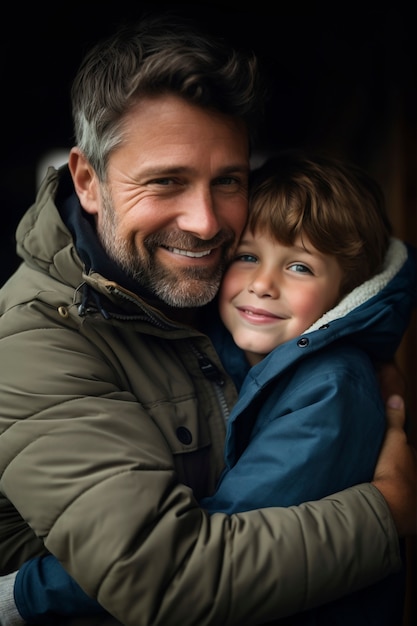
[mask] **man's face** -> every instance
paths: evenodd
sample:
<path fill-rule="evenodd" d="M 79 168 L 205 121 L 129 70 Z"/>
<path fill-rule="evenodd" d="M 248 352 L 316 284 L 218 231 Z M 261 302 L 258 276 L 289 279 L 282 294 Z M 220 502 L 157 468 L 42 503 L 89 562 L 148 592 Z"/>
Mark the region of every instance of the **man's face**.
<path fill-rule="evenodd" d="M 242 123 L 230 117 L 196 107 L 175 96 L 165 95 L 142 100 L 126 117 L 124 125 L 124 142 L 109 157 L 107 185 L 100 187 L 100 201 L 97 205 L 96 218 L 98 234 L 108 254 L 132 276 L 172 307 L 192 307 L 204 305 L 215 296 L 225 267 L 234 250 L 246 220 L 249 159 L 247 134 Z"/>

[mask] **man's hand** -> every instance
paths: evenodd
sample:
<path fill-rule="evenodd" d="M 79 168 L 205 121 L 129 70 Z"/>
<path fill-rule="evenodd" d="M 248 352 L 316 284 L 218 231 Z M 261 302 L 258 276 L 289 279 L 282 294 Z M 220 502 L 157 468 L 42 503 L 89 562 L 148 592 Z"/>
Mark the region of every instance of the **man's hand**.
<path fill-rule="evenodd" d="M 417 456 L 416 451 L 408 442 L 404 428 L 405 416 L 404 400 L 398 395 L 391 395 L 386 402 L 387 429 L 384 441 L 374 473 L 373 483 L 383 495 L 389 507 L 400 537 L 417 534 Z"/>
<path fill-rule="evenodd" d="M 381 392 L 384 402 L 387 402 L 388 398 L 393 395 L 399 395 L 405 398 L 406 386 L 406 380 L 394 360 L 389 362 L 379 363 L 377 366 L 377 371 Z"/>

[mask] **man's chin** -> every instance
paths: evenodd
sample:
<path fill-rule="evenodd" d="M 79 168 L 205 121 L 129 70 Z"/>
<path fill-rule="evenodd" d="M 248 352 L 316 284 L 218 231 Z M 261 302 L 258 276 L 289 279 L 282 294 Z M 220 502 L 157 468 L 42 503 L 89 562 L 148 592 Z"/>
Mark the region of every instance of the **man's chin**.
<path fill-rule="evenodd" d="M 211 302 L 216 295 L 219 287 L 219 281 L 212 280 L 206 281 L 199 279 L 190 279 L 189 277 L 183 281 L 177 281 L 173 284 L 162 286 L 160 284 L 156 290 L 156 295 L 166 304 L 171 307 L 178 308 L 190 308 L 201 307 Z"/>

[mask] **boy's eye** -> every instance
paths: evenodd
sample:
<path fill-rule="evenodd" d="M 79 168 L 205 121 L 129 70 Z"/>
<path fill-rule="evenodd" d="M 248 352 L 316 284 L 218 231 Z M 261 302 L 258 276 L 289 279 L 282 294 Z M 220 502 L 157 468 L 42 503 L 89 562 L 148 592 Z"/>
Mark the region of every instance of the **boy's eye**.
<path fill-rule="evenodd" d="M 258 262 L 258 260 L 256 256 L 249 254 L 241 254 L 235 257 L 235 261 L 239 261 L 249 263 L 254 263 Z"/>
<path fill-rule="evenodd" d="M 305 273 L 312 274 L 311 270 L 305 265 L 300 263 L 294 263 L 288 267 L 289 270 L 294 272 L 301 273 Z"/>

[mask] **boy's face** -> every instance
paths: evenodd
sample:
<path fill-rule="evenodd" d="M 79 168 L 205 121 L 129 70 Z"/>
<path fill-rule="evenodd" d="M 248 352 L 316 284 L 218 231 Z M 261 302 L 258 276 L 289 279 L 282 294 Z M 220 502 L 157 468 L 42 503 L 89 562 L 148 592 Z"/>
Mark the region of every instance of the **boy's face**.
<path fill-rule="evenodd" d="M 245 230 L 235 256 L 224 277 L 220 291 L 219 308 L 223 322 L 232 334 L 236 344 L 246 352 L 249 361 L 252 365 L 258 362 L 277 346 L 301 334 L 328 310 L 338 302 L 342 271 L 335 257 L 321 253 L 312 246 L 307 238 L 299 238 L 290 246 L 286 246 L 263 234 L 254 235 L 250 231 Z"/>

